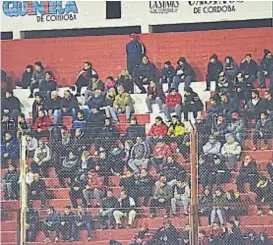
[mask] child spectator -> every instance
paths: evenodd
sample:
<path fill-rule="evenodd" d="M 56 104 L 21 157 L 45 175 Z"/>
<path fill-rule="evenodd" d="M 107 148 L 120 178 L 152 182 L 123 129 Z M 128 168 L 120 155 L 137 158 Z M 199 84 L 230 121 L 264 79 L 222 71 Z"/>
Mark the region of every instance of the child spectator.
<path fill-rule="evenodd" d="M 273 85 L 273 57 L 271 51 L 270 51 L 267 49 L 265 49 L 264 52 L 264 56 L 261 61 L 259 66 L 258 73 L 258 78 L 260 82 L 260 88 L 266 88 L 265 79 L 268 78 L 270 79 L 270 86 L 272 89 Z"/>
<path fill-rule="evenodd" d="M 26 89 L 30 86 L 32 79 L 31 81 L 33 74 L 33 66 L 31 65 L 27 65 L 23 74 L 22 77 L 21 81 L 20 81 L 16 83 L 16 86 L 20 87 L 24 89 Z"/>
<path fill-rule="evenodd" d="M 120 86 L 124 87 L 125 93 L 133 94 L 134 92 L 134 84 L 131 76 L 128 70 L 126 69 L 124 69 L 124 71 L 123 69 L 117 79 L 117 84 L 118 88 Z"/>
<path fill-rule="evenodd" d="M 166 61 L 162 70 L 161 71 L 161 76 L 159 80 L 159 82 L 161 85 L 165 83 L 169 84 L 168 85 L 168 92 L 170 92 L 171 88 L 174 88 L 173 77 L 176 75 L 174 67 L 172 66 L 170 61 Z"/>
<path fill-rule="evenodd" d="M 55 210 L 53 206 L 51 206 L 47 209 L 47 213 L 45 217 L 42 225 L 42 229 L 46 237 L 44 241 L 45 242 L 51 242 L 50 234 L 49 231 L 55 231 L 56 233 L 55 238 L 55 242 L 58 242 L 59 240 L 60 226 L 60 222 L 61 218 L 59 213 Z"/>
<path fill-rule="evenodd" d="M 132 116 L 130 122 L 130 126 L 127 127 L 125 132 L 124 139 L 127 140 L 135 141 L 137 138 L 138 137 L 145 137 L 145 127 L 143 125 L 139 125 L 136 117 Z"/>
<path fill-rule="evenodd" d="M 39 86 L 39 92 L 42 97 L 45 98 L 49 97 L 49 96 L 52 91 L 56 91 L 57 87 L 57 83 L 54 80 L 53 76 L 53 72 L 51 71 L 46 71 L 45 73 L 45 77 L 41 82 Z"/>
<path fill-rule="evenodd" d="M 74 213 L 72 211 L 70 206 L 66 206 L 64 209 L 64 213 L 61 217 L 60 225 L 60 229 L 64 243 L 66 241 L 72 242 L 76 240 L 76 221 Z"/>
<path fill-rule="evenodd" d="M 18 199 L 19 183 L 18 185 L 19 178 L 19 174 L 16 169 L 14 165 L 10 164 L 9 164 L 7 173 L 4 175 L 2 179 L 2 183 L 4 188 L 4 199 L 7 200 L 16 200 Z"/>
<path fill-rule="evenodd" d="M 223 71 L 223 67 L 222 62 L 218 60 L 218 58 L 216 54 L 213 54 L 210 58 L 210 60 L 208 64 L 207 70 L 206 81 L 206 91 L 210 91 L 212 81 L 216 82 L 220 73 L 221 72 Z"/>
<path fill-rule="evenodd" d="M 91 215 L 84 209 L 82 205 L 79 205 L 78 208 L 77 212 L 75 215 L 76 233 L 75 240 L 79 240 L 79 234 L 80 230 L 86 230 L 87 232 L 87 241 L 91 241 L 92 237 L 91 233 L 92 229 L 92 222 Z"/>
<path fill-rule="evenodd" d="M 153 112 L 152 105 L 156 103 L 158 105 L 159 109 L 159 113 L 162 113 L 163 111 L 163 105 L 165 102 L 165 95 L 162 88 L 162 85 L 158 84 L 154 81 L 150 81 L 150 83 L 147 90 L 146 105 L 148 109 L 148 113 L 152 113 Z"/>
<path fill-rule="evenodd" d="M 26 236 L 27 236 L 26 240 L 29 242 L 35 242 L 36 240 L 37 235 L 39 226 L 39 220 L 38 211 L 34 210 L 31 206 L 30 208 L 27 208 L 26 213 Z"/>
<path fill-rule="evenodd" d="M 171 113 L 175 112 L 179 120 L 181 120 L 182 106 L 182 98 L 181 94 L 176 91 L 178 90 L 173 89 L 172 88 L 170 92 L 167 96 L 166 99 L 166 103 L 163 108 L 164 109 L 164 113 L 166 117 L 166 121 L 169 122 L 171 121 Z"/>
<path fill-rule="evenodd" d="M 30 87 L 30 94 L 29 98 L 33 98 L 33 94 L 34 90 L 35 89 L 39 88 L 40 83 L 44 80 L 45 74 L 45 70 L 41 62 L 39 61 L 38 61 L 34 63 L 34 71 L 32 75 Z"/>
<path fill-rule="evenodd" d="M 29 185 L 28 192 L 28 199 L 31 200 L 40 200 L 41 202 L 41 208 L 44 208 L 46 205 L 47 201 L 47 197 L 46 186 L 44 180 L 40 178 L 40 177 L 39 173 L 34 173 L 33 176 L 33 182 Z"/>
<path fill-rule="evenodd" d="M 173 87 L 177 90 L 178 90 L 179 84 L 182 82 L 186 83 L 185 84 L 185 88 L 186 88 L 190 87 L 191 83 L 195 77 L 195 72 L 189 63 L 188 64 L 185 57 L 180 57 L 178 61 L 177 62 L 177 66 L 175 71 L 176 75 L 173 79 Z"/>
<path fill-rule="evenodd" d="M 116 86 L 116 82 L 112 76 L 110 76 L 106 78 L 105 87 L 105 89 L 106 93 L 109 89 L 114 88 L 115 90 Z"/>

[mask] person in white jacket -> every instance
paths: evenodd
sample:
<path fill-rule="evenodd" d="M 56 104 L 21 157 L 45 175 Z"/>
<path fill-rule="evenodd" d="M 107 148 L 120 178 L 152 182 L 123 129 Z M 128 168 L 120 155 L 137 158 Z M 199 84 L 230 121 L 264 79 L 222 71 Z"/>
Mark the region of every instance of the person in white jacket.
<path fill-rule="evenodd" d="M 240 156 L 241 152 L 241 145 L 237 142 L 235 140 L 234 136 L 230 134 L 229 134 L 227 135 L 226 136 L 226 141 L 227 141 L 223 146 L 221 150 L 221 154 L 226 158 L 227 162 L 229 162 L 230 166 L 232 170 L 236 170 L 236 164 Z"/>
<path fill-rule="evenodd" d="M 212 134 L 209 138 L 209 140 L 203 147 L 203 151 L 204 155 L 218 155 L 220 154 L 221 144 L 220 142 L 216 140 L 216 139 Z"/>

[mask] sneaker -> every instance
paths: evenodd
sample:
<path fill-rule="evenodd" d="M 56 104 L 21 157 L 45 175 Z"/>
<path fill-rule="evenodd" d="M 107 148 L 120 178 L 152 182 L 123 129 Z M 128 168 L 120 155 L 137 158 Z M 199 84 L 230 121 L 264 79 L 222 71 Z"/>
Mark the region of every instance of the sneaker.
<path fill-rule="evenodd" d="M 123 225 L 122 224 L 118 224 L 118 229 L 122 229 L 123 227 Z"/>
<path fill-rule="evenodd" d="M 87 239 L 87 241 L 91 241 L 92 239 L 90 235 Z"/>
<path fill-rule="evenodd" d="M 273 210 L 269 210 L 269 215 L 272 216 L 273 214 Z"/>
<path fill-rule="evenodd" d="M 42 241 L 44 242 L 48 243 L 46 242 L 51 242 L 51 240 L 48 236 L 47 238 Z"/>
<path fill-rule="evenodd" d="M 257 214 L 258 216 L 262 216 L 263 214 L 263 213 L 260 209 Z"/>
<path fill-rule="evenodd" d="M 55 237 L 55 242 L 58 242 L 59 240 L 59 238 L 57 237 Z"/>
<path fill-rule="evenodd" d="M 72 238 L 68 241 L 73 242 L 76 240 L 73 238 Z"/>

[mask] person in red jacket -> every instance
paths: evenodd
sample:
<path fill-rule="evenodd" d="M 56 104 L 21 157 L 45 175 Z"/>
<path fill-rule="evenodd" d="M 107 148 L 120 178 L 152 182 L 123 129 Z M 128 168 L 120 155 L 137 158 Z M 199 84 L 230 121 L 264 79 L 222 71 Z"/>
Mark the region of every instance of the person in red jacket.
<path fill-rule="evenodd" d="M 164 123 L 162 118 L 158 116 L 158 117 L 155 118 L 155 124 L 153 124 L 148 134 L 148 136 L 158 137 L 162 137 L 167 135 L 168 128 L 165 123 Z"/>
<path fill-rule="evenodd" d="M 165 161 L 167 160 L 167 157 L 171 156 L 172 153 L 170 147 L 165 142 L 161 141 L 160 141 L 156 143 L 156 144 L 153 148 L 153 156 L 151 160 L 152 165 L 154 166 L 158 173 L 160 170 L 159 166 Z"/>
<path fill-rule="evenodd" d="M 182 108 L 182 97 L 180 93 L 178 93 L 176 89 L 172 89 L 168 95 L 167 95 L 166 99 L 166 103 L 164 107 L 164 113 L 166 117 L 166 121 L 169 122 L 171 122 L 171 113 L 175 112 L 180 122 L 181 118 Z"/>
<path fill-rule="evenodd" d="M 156 82 L 154 81 L 150 81 L 150 85 L 148 87 L 147 91 L 146 104 L 148 109 L 148 113 L 152 113 L 153 112 L 152 107 L 153 104 L 158 104 L 160 112 L 161 114 L 163 111 L 163 105 L 165 102 L 165 95 L 163 91 L 162 86 L 161 84 L 156 84 Z"/>
<path fill-rule="evenodd" d="M 39 139 L 43 137 L 49 137 L 49 130 L 52 123 L 52 121 L 50 117 L 44 114 L 46 113 L 42 110 L 41 110 L 39 111 L 38 112 L 38 116 L 35 120 L 33 130 L 34 128 L 36 138 Z"/>
<path fill-rule="evenodd" d="M 104 178 L 100 176 L 92 169 L 88 174 L 88 179 L 87 184 L 84 190 L 83 191 L 83 198 L 84 198 L 86 203 L 89 209 L 91 206 L 90 198 L 92 198 L 96 199 L 97 203 L 96 207 L 97 206 L 100 206 L 101 200 L 102 196 L 103 198 L 104 190 Z"/>

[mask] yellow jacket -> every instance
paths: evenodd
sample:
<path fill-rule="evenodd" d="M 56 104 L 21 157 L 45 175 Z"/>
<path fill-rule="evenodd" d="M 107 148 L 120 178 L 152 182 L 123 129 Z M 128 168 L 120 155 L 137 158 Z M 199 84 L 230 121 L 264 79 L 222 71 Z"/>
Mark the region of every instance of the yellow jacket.
<path fill-rule="evenodd" d="M 114 106 L 121 109 L 123 113 L 125 111 L 126 107 L 126 106 L 130 106 L 132 110 L 134 106 L 133 107 L 134 101 L 129 93 L 123 93 L 122 95 L 118 95 L 115 97 Z"/>
<path fill-rule="evenodd" d="M 185 133 L 185 127 L 183 123 L 180 123 L 175 125 L 171 124 L 170 126 L 168 130 L 168 131 L 167 135 L 170 136 L 183 136 Z"/>

